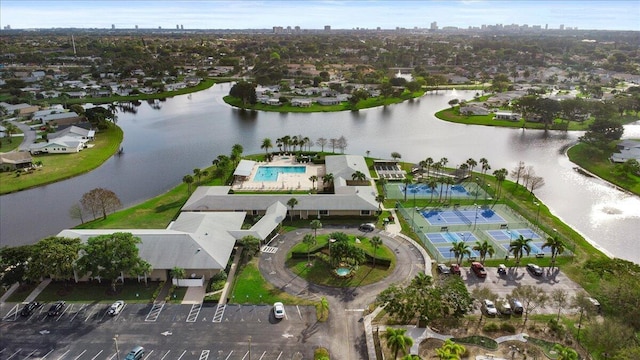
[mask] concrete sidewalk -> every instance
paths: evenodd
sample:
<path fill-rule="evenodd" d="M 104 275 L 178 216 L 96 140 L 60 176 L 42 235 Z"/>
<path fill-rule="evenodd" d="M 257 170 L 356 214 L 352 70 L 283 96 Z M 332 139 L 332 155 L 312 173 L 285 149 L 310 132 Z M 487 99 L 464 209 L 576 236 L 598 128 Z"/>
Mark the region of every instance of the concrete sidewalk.
<path fill-rule="evenodd" d="M 18 288 L 20 284 L 16 282 L 0 297 L 0 303 L 4 303 Z"/>
<path fill-rule="evenodd" d="M 202 286 L 194 286 L 188 287 L 184 297 L 181 304 L 196 304 L 203 303 L 204 298 L 206 294 L 206 284 Z"/>

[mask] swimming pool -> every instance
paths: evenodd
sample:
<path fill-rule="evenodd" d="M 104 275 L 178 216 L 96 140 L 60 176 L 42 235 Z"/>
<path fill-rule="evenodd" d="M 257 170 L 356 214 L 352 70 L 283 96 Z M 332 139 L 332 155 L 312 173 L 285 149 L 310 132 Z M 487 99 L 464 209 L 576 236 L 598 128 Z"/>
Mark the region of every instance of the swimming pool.
<path fill-rule="evenodd" d="M 306 171 L 306 166 L 259 166 L 255 175 L 253 181 L 260 182 L 276 182 L 279 174 L 290 173 L 304 174 Z"/>

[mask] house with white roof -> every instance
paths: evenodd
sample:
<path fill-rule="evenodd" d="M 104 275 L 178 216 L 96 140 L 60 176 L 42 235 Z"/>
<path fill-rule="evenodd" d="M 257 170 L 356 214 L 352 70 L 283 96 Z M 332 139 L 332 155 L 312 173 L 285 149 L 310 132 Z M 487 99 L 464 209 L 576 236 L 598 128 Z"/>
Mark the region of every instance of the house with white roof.
<path fill-rule="evenodd" d="M 640 163 L 640 141 L 634 140 L 624 140 L 617 144 L 618 152 L 612 154 L 610 160 L 615 163 L 623 163 L 630 159 L 634 159 Z"/>

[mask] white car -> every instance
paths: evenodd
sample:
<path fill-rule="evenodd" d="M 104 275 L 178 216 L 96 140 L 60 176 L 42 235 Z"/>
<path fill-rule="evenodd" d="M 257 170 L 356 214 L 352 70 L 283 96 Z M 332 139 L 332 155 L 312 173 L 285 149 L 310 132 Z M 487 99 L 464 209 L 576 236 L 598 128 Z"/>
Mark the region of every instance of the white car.
<path fill-rule="evenodd" d="M 275 319 L 276 318 L 279 319 L 281 319 L 285 317 L 285 311 L 283 303 L 279 302 L 275 302 L 277 303 L 274 303 L 274 309 L 273 307 Z"/>
<path fill-rule="evenodd" d="M 118 300 L 111 305 L 107 311 L 108 315 L 113 316 L 118 315 L 124 307 L 125 304 L 124 301 L 120 300 Z"/>
<path fill-rule="evenodd" d="M 491 300 L 485 299 L 482 304 L 483 309 L 487 315 L 492 316 L 496 316 L 498 313 L 498 311 L 494 304 Z"/>

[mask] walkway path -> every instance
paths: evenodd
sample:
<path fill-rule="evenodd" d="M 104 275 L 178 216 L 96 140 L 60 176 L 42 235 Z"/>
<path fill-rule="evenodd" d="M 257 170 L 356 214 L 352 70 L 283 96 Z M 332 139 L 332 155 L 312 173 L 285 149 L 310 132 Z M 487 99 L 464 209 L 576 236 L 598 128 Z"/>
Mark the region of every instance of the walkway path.
<path fill-rule="evenodd" d="M 48 286 L 51 281 L 51 279 L 45 279 L 30 293 L 24 301 L 25 302 L 29 302 L 34 301 L 41 292 Z"/>
<path fill-rule="evenodd" d="M 326 334 L 332 334 L 319 341 L 330 350 L 333 356 L 339 355 L 341 359 L 350 360 L 369 359 L 369 352 L 367 348 L 368 339 L 365 335 L 364 315 L 368 306 L 374 302 L 377 295 L 393 283 L 404 283 L 409 281 L 418 273 L 430 267 L 431 259 L 410 243 L 402 236 L 398 236 L 399 227 L 391 226 L 385 231 L 377 233 L 363 233 L 354 228 L 337 227 L 319 229 L 318 234 L 326 234 L 338 231 L 354 235 L 371 237 L 379 234 L 385 245 L 395 252 L 397 259 L 396 266 L 389 276 L 380 282 L 359 287 L 343 288 L 334 288 L 310 283 L 291 272 L 285 265 L 286 255 L 290 248 L 301 240 L 305 233 L 310 233 L 312 229 L 302 229 L 284 234 L 275 243 L 269 244 L 280 249 L 274 254 L 261 254 L 259 265 L 260 270 L 265 279 L 278 288 L 291 294 L 316 301 L 323 297 L 327 299 L 330 305 L 330 313 L 329 320 L 323 324 L 309 324 L 309 331 L 313 331 L 315 327 L 322 326 L 327 328 Z M 371 325 L 367 329 L 367 335 L 371 336 Z"/>
<path fill-rule="evenodd" d="M 14 121 L 9 122 L 15 125 L 24 133 L 24 137 L 22 139 L 21 145 L 16 149 L 19 151 L 28 151 L 30 146 L 35 142 L 36 138 L 36 132 L 34 131 L 28 126 L 20 122 Z"/>

